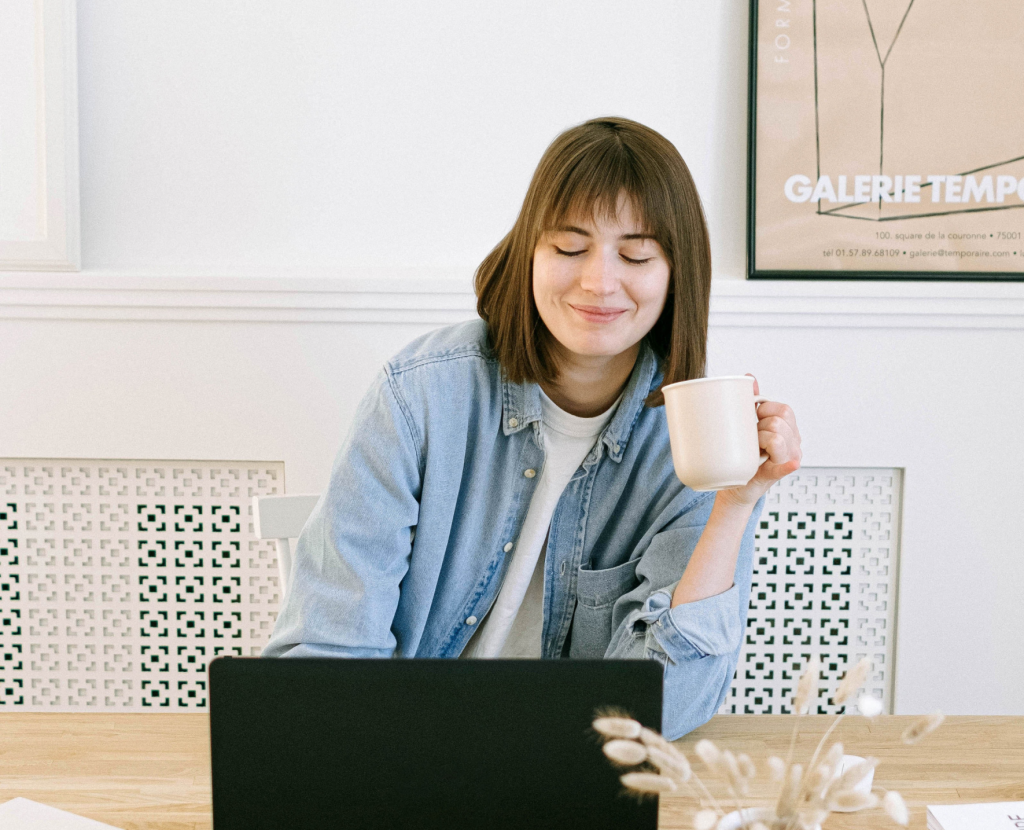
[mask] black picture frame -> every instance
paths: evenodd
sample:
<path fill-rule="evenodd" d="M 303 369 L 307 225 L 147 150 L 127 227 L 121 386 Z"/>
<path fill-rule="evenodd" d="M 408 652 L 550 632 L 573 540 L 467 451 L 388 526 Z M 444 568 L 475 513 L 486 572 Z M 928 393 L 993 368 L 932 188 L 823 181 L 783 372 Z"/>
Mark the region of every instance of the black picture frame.
<path fill-rule="evenodd" d="M 756 268 L 757 192 L 757 146 L 759 9 L 761 0 L 750 0 L 748 68 L 747 135 L 747 211 L 746 234 L 746 278 L 752 280 L 826 280 L 944 282 L 1024 282 L 1024 239 L 1019 243 L 1021 247 L 1019 261 L 1021 270 L 1012 272 L 1000 271 L 935 271 L 827 269 L 814 270 L 784 269 L 760 269 Z M 817 59 L 817 30 L 816 26 L 817 0 L 811 0 L 812 13 L 815 17 L 815 62 Z M 1024 85 L 1024 76 L 1018 81 Z M 964 175 L 978 171 L 965 171 Z M 782 0 L 768 0 L 777 3 Z"/>

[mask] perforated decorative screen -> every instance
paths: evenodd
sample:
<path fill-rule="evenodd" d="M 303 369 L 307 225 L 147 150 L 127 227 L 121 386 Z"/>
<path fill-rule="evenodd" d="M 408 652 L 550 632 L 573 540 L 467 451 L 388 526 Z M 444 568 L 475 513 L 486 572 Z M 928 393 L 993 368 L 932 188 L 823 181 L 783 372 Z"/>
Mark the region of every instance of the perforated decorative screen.
<path fill-rule="evenodd" d="M 828 696 L 848 668 L 867 655 L 875 668 L 864 688 L 883 702 L 884 711 L 891 711 L 901 483 L 901 470 L 893 468 L 804 468 L 776 484 L 769 493 L 756 538 L 752 589 L 745 639 L 734 681 L 720 713 L 789 713 L 796 684 L 810 656 L 817 653 L 823 665 L 816 712 L 822 714 L 838 712 Z"/>
<path fill-rule="evenodd" d="M 284 493 L 284 464 L 260 462 L 99 461 L 0 459 L 0 707 L 42 711 L 161 711 L 206 708 L 206 665 L 217 654 L 257 655 L 270 634 L 280 600 L 274 543 L 254 538 L 250 497 Z M 795 684 L 809 655 L 818 653 L 824 665 L 818 712 L 833 711 L 826 694 L 852 663 L 868 654 L 876 666 L 868 688 L 890 709 L 901 477 L 898 469 L 805 468 L 773 487 L 758 530 L 748 625 L 737 673 L 721 712 L 788 713 Z"/>
<path fill-rule="evenodd" d="M 0 459 L 0 707 L 44 711 L 117 710 L 121 711 L 188 710 L 206 707 L 206 663 L 218 654 L 257 655 L 271 632 L 278 605 L 278 583 L 274 542 L 255 539 L 250 512 L 251 496 L 284 493 L 284 463 L 258 462 L 102 461 Z"/>

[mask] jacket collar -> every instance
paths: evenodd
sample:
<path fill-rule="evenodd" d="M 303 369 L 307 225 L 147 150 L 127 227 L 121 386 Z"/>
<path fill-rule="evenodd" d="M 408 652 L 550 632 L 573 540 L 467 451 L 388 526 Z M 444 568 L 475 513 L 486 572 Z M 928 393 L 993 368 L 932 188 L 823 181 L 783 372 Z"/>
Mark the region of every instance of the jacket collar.
<path fill-rule="evenodd" d="M 621 461 L 634 425 L 644 407 L 644 401 L 660 379 L 657 357 L 645 339 L 644 341 L 616 412 L 604 431 L 601 439 L 607 448 L 609 457 L 617 462 Z M 502 374 L 503 396 L 503 433 L 507 436 L 517 432 L 532 424 L 541 420 L 541 406 L 539 386 L 535 382 L 511 383 Z"/>

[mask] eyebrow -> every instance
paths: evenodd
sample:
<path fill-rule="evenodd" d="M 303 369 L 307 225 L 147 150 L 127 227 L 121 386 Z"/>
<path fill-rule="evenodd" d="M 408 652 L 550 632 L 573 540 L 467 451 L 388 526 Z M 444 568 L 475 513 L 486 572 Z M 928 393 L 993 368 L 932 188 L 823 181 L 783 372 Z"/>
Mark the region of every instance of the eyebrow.
<path fill-rule="evenodd" d="M 570 225 L 564 225 L 553 229 L 557 232 L 566 232 L 578 234 L 587 237 L 592 236 L 589 232 L 579 227 Z M 650 239 L 656 239 L 655 235 L 642 233 L 633 233 L 629 234 L 622 234 L 619 238 L 625 240 Z"/>

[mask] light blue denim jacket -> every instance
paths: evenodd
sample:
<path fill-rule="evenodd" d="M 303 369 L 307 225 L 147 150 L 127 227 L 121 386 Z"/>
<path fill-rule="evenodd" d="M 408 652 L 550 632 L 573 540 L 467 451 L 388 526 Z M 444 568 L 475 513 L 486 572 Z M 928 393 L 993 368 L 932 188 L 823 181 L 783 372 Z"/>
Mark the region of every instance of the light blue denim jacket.
<path fill-rule="evenodd" d="M 544 462 L 538 385 L 508 383 L 486 343 L 486 324 L 478 320 L 433 331 L 410 344 L 386 365 L 359 406 L 348 437 L 334 463 L 330 482 L 298 540 L 289 590 L 264 656 L 457 658 L 497 597 Z M 718 595 L 670 608 L 671 596 L 708 519 L 715 495 L 683 487 L 674 474 L 663 409 L 645 407 L 644 400 L 660 381 L 657 358 L 645 342 L 615 414 L 563 492 L 551 520 L 545 565 L 542 653 L 545 658 L 649 658 L 664 665 L 663 731 L 673 739 L 704 723 L 717 711 L 730 685 L 744 632 L 751 577 L 754 530 L 764 502 L 759 500 L 744 534 L 732 588 Z"/>

